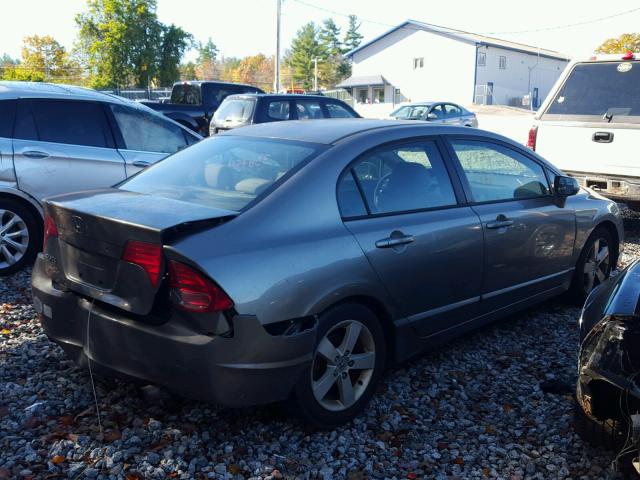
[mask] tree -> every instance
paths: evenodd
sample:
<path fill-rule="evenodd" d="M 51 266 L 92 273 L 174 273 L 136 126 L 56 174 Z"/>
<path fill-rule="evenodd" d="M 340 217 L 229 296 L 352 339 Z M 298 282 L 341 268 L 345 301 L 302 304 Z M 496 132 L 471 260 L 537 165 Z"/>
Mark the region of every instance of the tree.
<path fill-rule="evenodd" d="M 319 67 L 321 80 L 324 85 L 329 86 L 333 86 L 341 80 L 344 76 L 345 68 L 344 69 L 345 60 L 343 56 L 343 47 L 340 38 L 340 29 L 330 17 L 324 21 L 320 30 L 319 39 L 320 43 L 325 55 L 321 64 Z"/>
<path fill-rule="evenodd" d="M 322 59 L 326 54 L 318 39 L 318 29 L 314 22 L 310 22 L 300 28 L 292 42 L 291 49 L 285 57 L 286 64 L 291 68 L 293 79 L 296 83 L 296 86 L 301 86 L 306 89 L 312 88 L 314 77 L 314 58 L 318 57 Z"/>
<path fill-rule="evenodd" d="M 356 48 L 362 43 L 363 35 L 359 33 L 359 29 L 361 25 L 358 21 L 356 15 L 349 15 L 348 19 L 349 21 L 347 32 L 345 33 L 344 44 L 345 49 L 344 53 L 352 50 Z"/>
<path fill-rule="evenodd" d="M 24 38 L 20 62 L 10 61 L 5 65 L 3 79 L 30 81 L 63 81 L 79 73 L 79 67 L 71 61 L 64 47 L 51 36 L 41 36 L 35 35 Z M 2 63 L 7 59 L 6 54 Z"/>
<path fill-rule="evenodd" d="M 628 34 L 623 34 L 616 38 L 612 38 L 608 39 L 596 49 L 596 53 L 610 54 L 632 52 L 640 52 L 640 33 L 626 33 Z"/>
<path fill-rule="evenodd" d="M 257 54 L 259 55 L 245 57 L 240 62 L 237 68 L 238 74 L 238 82 L 250 84 L 260 87 L 264 90 L 268 90 L 272 87 L 274 75 L 274 57 L 267 58 L 264 54 Z"/>
<path fill-rule="evenodd" d="M 7 80 L 12 78 L 16 67 L 19 63 L 19 60 L 13 58 L 9 55 L 5 53 L 0 58 L 0 78 Z"/>
<path fill-rule="evenodd" d="M 197 78 L 196 73 L 196 64 L 193 62 L 188 62 L 180 65 L 179 68 L 180 76 L 180 80 L 193 80 Z"/>
<path fill-rule="evenodd" d="M 133 84 L 148 86 L 155 80 L 165 81 L 169 78 L 177 78 L 179 60 L 191 41 L 191 35 L 174 25 L 166 26 L 157 19 L 156 11 L 157 7 L 156 0 L 87 0 L 87 11 L 76 16 L 76 22 L 79 28 L 78 48 L 87 60 L 88 66 L 92 74 L 92 86 L 99 88 L 111 88 Z"/>
<path fill-rule="evenodd" d="M 179 27 L 173 25 L 163 26 L 162 42 L 160 50 L 158 69 L 158 81 L 160 85 L 167 86 L 180 79 L 181 75 L 180 68 L 180 61 L 186 49 L 193 44 L 192 36 Z M 192 79 L 195 78 L 195 70 Z"/>
<path fill-rule="evenodd" d="M 198 78 L 203 80 L 215 78 L 216 72 L 216 61 L 219 50 L 210 37 L 207 42 L 204 44 L 200 42 L 198 46 L 197 70 L 198 74 Z"/>

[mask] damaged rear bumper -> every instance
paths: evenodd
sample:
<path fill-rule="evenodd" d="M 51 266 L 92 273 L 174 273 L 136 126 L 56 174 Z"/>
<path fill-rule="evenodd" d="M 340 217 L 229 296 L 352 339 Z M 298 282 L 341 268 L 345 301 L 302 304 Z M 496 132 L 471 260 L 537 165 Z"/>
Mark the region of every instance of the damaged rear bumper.
<path fill-rule="evenodd" d="M 199 333 L 186 318 L 173 317 L 166 323 L 155 325 L 131 318 L 124 312 L 91 301 L 74 293 L 56 289 L 44 271 L 43 261 L 39 258 L 34 267 L 32 279 L 34 302 L 46 334 L 63 348 L 69 357 L 82 366 L 87 366 L 90 360 L 93 371 L 113 376 L 132 378 L 148 383 L 161 385 L 184 396 L 229 406 L 242 406 L 269 403 L 287 398 L 302 372 L 310 363 L 316 335 L 315 325 L 301 332 L 290 335 L 273 335 L 267 332 L 255 316 L 237 315 L 230 319 L 233 326 L 233 335 L 225 336 Z"/>

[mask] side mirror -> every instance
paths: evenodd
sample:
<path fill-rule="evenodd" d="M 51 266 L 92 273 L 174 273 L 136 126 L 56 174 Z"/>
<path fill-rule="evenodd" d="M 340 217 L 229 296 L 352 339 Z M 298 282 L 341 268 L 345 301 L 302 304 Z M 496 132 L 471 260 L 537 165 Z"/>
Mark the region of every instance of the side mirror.
<path fill-rule="evenodd" d="M 575 195 L 579 192 L 580 188 L 578 181 L 574 177 L 566 176 L 561 176 L 559 175 L 555 177 L 554 184 L 554 190 L 556 195 L 560 197 L 566 197 L 570 196 Z"/>
<path fill-rule="evenodd" d="M 437 120 L 438 118 L 438 116 L 434 113 L 428 113 L 426 119 L 429 120 Z"/>

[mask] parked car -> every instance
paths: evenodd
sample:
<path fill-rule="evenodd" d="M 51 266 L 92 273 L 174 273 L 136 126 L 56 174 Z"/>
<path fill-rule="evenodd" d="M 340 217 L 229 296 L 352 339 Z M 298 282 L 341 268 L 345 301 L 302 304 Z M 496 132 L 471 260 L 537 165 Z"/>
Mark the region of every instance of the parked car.
<path fill-rule="evenodd" d="M 228 96 L 214 115 L 210 125 L 210 136 L 218 132 L 252 124 L 301 119 L 346 118 L 357 118 L 361 117 L 352 108 L 343 101 L 323 96 L 283 94 L 244 94 Z"/>
<path fill-rule="evenodd" d="M 476 115 L 472 112 L 459 105 L 449 102 L 422 102 L 418 103 L 404 104 L 393 111 L 389 116 L 399 120 L 415 120 L 428 121 L 434 123 L 452 125 L 460 125 L 470 127 L 478 127 L 478 123 Z"/>
<path fill-rule="evenodd" d="M 249 85 L 212 81 L 188 81 L 186 82 L 178 82 L 173 85 L 170 100 L 165 102 L 142 101 L 143 104 L 159 112 L 198 133 L 204 136 L 208 136 L 210 119 L 227 96 L 242 93 L 264 93 L 260 88 Z"/>
<path fill-rule="evenodd" d="M 32 281 L 35 306 L 47 335 L 80 364 L 160 384 L 185 395 L 236 407 L 292 399 L 306 421 L 325 427 L 352 419 L 370 399 L 388 361 L 402 361 L 449 338 L 566 291 L 582 298 L 616 266 L 623 229 L 618 205 L 590 191 L 578 189 L 577 182 L 529 150 L 501 136 L 475 129 L 386 120 L 337 119 L 266 123 L 219 134 L 167 158 L 115 188 L 58 197 L 46 202 L 45 248 L 36 261 Z"/>
<path fill-rule="evenodd" d="M 640 448 L 640 415 L 636 414 L 640 411 L 640 311 L 638 307 L 640 300 L 640 262 L 636 261 L 615 277 L 605 281 L 601 287 L 593 291 L 587 300 L 580 319 L 580 346 L 578 370 L 576 425 L 578 433 L 587 441 L 610 448 L 616 452 L 624 452 L 622 464 L 624 468 L 636 474 L 633 478 L 640 478 L 640 470 L 627 460 L 638 459 Z"/>
<path fill-rule="evenodd" d="M 135 102 L 83 88 L 50 84 L 0 81 L 0 276 L 12 273 L 31 263 L 42 245 L 43 213 L 41 203 L 44 197 L 80 190 L 111 186 L 134 174 L 146 166 L 201 139 L 197 134 Z"/>
<path fill-rule="evenodd" d="M 637 160 L 637 146 L 640 141 L 640 54 L 598 55 L 585 60 L 575 60 L 568 65 L 535 116 L 535 123 L 529 133 L 528 146 L 542 155 L 579 180 L 580 184 L 591 188 L 608 197 L 628 203 L 634 209 L 640 208 L 640 165 Z"/>

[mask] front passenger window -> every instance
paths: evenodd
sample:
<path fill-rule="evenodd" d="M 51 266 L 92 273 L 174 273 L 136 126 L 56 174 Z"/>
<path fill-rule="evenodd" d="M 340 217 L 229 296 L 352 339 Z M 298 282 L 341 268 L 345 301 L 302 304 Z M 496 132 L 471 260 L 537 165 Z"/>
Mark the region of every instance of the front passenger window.
<path fill-rule="evenodd" d="M 456 199 L 448 173 L 435 143 L 431 141 L 422 141 L 413 143 L 379 149 L 362 156 L 350 169 L 352 176 L 345 174 L 340 181 L 348 184 L 338 186 L 339 202 L 348 201 L 348 205 L 340 205 L 344 217 L 346 212 L 354 212 L 354 216 L 362 215 L 362 210 L 353 194 L 362 192 L 369 214 L 383 214 L 398 213 L 456 205 Z"/>
<path fill-rule="evenodd" d="M 550 195 L 550 189 L 542 167 L 534 161 L 512 149 L 498 144 L 473 140 L 453 140 L 451 143 L 468 181 L 474 201 L 483 202 L 524 199 Z"/>

